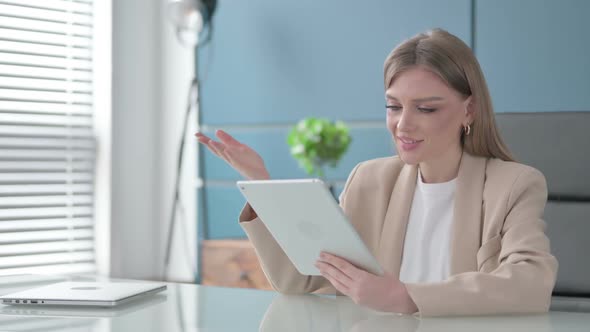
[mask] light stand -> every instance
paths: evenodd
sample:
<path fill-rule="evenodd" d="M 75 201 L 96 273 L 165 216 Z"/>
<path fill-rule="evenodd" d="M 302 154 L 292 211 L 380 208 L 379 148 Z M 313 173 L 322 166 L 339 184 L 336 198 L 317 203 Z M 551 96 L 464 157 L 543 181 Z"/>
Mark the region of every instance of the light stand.
<path fill-rule="evenodd" d="M 212 26 L 211 19 L 216 8 L 217 0 L 170 0 L 167 5 L 168 16 L 175 28 L 176 35 L 182 45 L 192 47 L 196 49 L 211 40 L 212 32 Z M 163 281 L 166 278 L 170 262 L 172 243 L 176 221 L 176 211 L 177 207 L 180 202 L 180 179 L 186 135 L 189 120 L 192 109 L 195 107 L 197 115 L 197 131 L 200 124 L 200 99 L 198 75 L 196 56 L 195 57 L 195 75 L 189 87 L 187 102 L 180 145 L 177 157 L 177 170 L 175 182 L 174 194 L 169 221 L 163 272 Z M 199 181 L 200 170 L 202 163 L 201 148 L 199 147 L 197 151 L 198 155 L 197 176 Z M 199 44 L 199 37 L 204 27 L 208 27 L 208 32 L 207 37 L 203 42 Z M 204 191 L 199 184 L 199 199 L 202 203 Z M 194 279 L 198 277 L 198 273 L 191 263 L 190 264 Z M 198 229 L 198 244 L 202 232 Z"/>
<path fill-rule="evenodd" d="M 191 82 L 187 100 L 187 105 L 183 122 L 183 130 L 182 130 L 180 146 L 177 155 L 176 174 L 174 192 L 174 196 L 171 208 L 171 213 L 169 222 L 168 233 L 166 244 L 165 258 L 164 263 L 164 269 L 163 274 L 165 279 L 168 268 L 169 267 L 172 243 L 172 239 L 174 232 L 176 216 L 177 205 L 180 201 L 180 177 L 184 152 L 184 148 L 186 139 L 186 134 L 191 111 L 194 106 L 198 107 L 199 104 L 198 99 L 198 80 L 195 76 Z M 192 272 L 196 274 L 196 270 Z"/>

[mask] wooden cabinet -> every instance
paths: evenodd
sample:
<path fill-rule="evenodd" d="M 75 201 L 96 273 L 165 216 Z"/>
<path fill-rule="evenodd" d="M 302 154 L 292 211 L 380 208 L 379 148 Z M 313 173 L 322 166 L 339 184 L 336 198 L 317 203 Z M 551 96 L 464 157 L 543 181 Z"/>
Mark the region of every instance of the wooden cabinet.
<path fill-rule="evenodd" d="M 206 240 L 202 242 L 202 269 L 202 285 L 245 288 L 251 288 L 271 290 L 272 289 L 263 272 L 252 244 L 247 240 Z"/>

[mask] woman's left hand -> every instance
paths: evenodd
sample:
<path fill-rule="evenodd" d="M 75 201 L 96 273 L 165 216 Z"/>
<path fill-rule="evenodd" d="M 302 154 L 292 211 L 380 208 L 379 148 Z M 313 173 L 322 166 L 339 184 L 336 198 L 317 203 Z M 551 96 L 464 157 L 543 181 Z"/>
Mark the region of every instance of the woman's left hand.
<path fill-rule="evenodd" d="M 356 267 L 347 261 L 337 256 L 326 253 L 321 253 L 320 257 L 315 265 L 320 271 L 323 276 L 339 291 L 345 295 L 349 296 L 355 303 L 380 311 L 392 312 L 409 314 L 417 312 L 418 308 L 408 293 L 404 284 L 395 276 L 388 274 L 381 276 L 374 275 Z"/>

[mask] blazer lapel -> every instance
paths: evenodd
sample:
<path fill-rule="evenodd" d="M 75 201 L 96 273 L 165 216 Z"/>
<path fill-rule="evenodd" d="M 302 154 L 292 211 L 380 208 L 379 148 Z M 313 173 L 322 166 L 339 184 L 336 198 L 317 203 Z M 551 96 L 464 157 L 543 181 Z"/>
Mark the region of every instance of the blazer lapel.
<path fill-rule="evenodd" d="M 460 164 L 455 195 L 454 214 L 454 219 L 451 233 L 450 274 L 453 275 L 465 272 L 477 270 L 477 262 L 476 257 L 478 249 L 481 247 L 481 238 L 482 226 L 481 222 L 484 183 L 485 177 L 486 159 L 481 157 L 475 157 L 465 152 L 464 151 Z"/>
<path fill-rule="evenodd" d="M 399 276 L 407 225 L 411 206 L 413 199 L 417 178 L 417 166 L 404 165 L 393 188 L 386 214 L 379 244 L 378 256 L 377 258 L 384 270 L 395 276 Z"/>

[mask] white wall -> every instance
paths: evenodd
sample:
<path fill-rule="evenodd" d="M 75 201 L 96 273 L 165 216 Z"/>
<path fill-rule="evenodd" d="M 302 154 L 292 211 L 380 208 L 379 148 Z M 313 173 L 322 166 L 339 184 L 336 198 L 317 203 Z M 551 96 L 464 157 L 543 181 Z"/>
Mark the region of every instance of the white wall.
<path fill-rule="evenodd" d="M 112 51 L 113 59 L 112 122 L 112 161 L 110 239 L 110 275 L 114 277 L 149 279 L 161 279 L 164 249 L 174 182 L 175 163 L 186 99 L 186 90 L 194 71 L 193 50 L 180 47 L 176 41 L 169 22 L 165 20 L 164 0 L 114 0 L 112 4 L 113 10 L 113 40 Z M 195 158 L 194 147 L 196 143 L 192 138 L 184 158 L 188 162 L 184 170 L 188 174 L 183 181 L 183 198 L 186 213 L 179 215 L 190 228 L 184 233 L 192 243 L 181 246 L 180 236 L 175 236 L 175 247 L 173 267 L 170 280 L 191 281 L 193 276 L 186 264 L 196 256 L 194 168 Z M 189 247 L 189 258 L 181 257 L 184 247 Z"/>
<path fill-rule="evenodd" d="M 110 274 L 111 254 L 111 193 L 112 165 L 112 39 L 112 0 L 104 0 L 92 3 L 94 7 L 93 24 L 94 29 L 93 52 L 93 80 L 94 84 L 93 93 L 94 99 L 93 103 L 95 112 L 93 111 L 94 127 L 97 144 L 97 155 L 94 187 L 95 199 L 94 203 L 95 211 L 95 248 L 97 269 L 99 274 L 106 275 Z"/>

